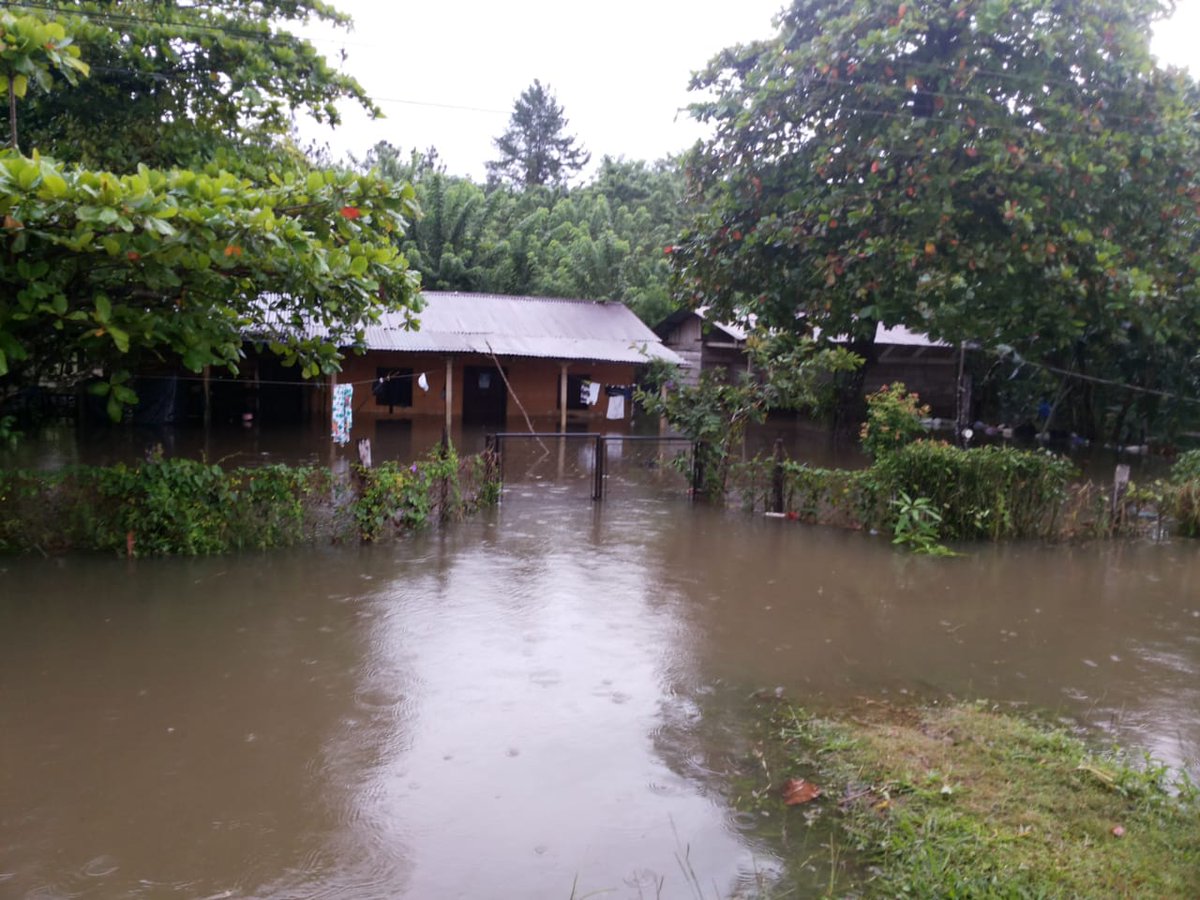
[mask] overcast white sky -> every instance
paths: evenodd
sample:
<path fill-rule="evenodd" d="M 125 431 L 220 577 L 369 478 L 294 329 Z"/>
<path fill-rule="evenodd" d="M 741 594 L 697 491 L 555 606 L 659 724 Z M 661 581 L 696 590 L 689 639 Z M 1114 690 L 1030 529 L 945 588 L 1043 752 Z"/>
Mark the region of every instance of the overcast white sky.
<path fill-rule="evenodd" d="M 437 147 L 450 172 L 483 178 L 485 162 L 494 157 L 493 139 L 505 129 L 515 99 L 536 77 L 553 89 L 569 120 L 569 126 L 597 161 L 604 155 L 653 160 L 688 147 L 702 132 L 681 110 L 689 101 L 687 86 L 691 74 L 724 47 L 773 34 L 771 20 L 783 0 L 616 0 L 588 4 L 557 0 L 427 0 L 415 3 L 384 0 L 334 0 L 334 5 L 354 17 L 354 31 L 309 29 L 305 32 L 332 62 L 345 52 L 344 69 L 358 79 L 388 117 L 373 122 L 355 108 L 345 107 L 343 124 L 335 130 L 302 122 L 302 135 L 328 144 L 336 159 L 348 152 L 360 157 L 376 142 L 384 139 L 403 149 Z M 1180 0 L 1175 17 L 1158 29 L 1153 50 L 1164 61 L 1187 66 L 1200 78 L 1200 0 Z"/>

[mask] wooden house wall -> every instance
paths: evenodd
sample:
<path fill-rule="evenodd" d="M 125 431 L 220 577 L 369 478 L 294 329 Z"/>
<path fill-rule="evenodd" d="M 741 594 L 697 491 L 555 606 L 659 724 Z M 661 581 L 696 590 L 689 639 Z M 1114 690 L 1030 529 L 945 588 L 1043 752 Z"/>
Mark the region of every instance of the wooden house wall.
<path fill-rule="evenodd" d="M 355 415 L 379 419 L 408 419 L 427 416 L 445 417 L 446 355 L 369 350 L 364 356 L 351 356 L 343 360 L 343 371 L 336 376 L 339 383 L 355 383 Z M 512 389 L 530 416 L 540 418 L 559 416 L 560 361 L 512 357 L 500 359 Z M 376 401 L 367 382 L 376 380 L 381 369 L 413 370 L 412 406 L 390 408 Z M 567 375 L 585 376 L 604 385 L 633 385 L 636 367 L 632 364 L 568 362 Z M 479 355 L 451 356 L 452 414 L 455 419 L 462 418 L 465 370 L 474 367 L 493 369 L 495 364 L 491 357 Z M 600 401 L 595 406 L 580 410 L 568 409 L 568 417 L 571 421 L 604 419 L 608 405 L 602 390 Z M 506 405 L 508 421 L 521 420 L 521 410 L 509 395 Z M 426 373 L 430 390 L 424 392 L 417 386 L 415 376 L 422 372 Z"/>

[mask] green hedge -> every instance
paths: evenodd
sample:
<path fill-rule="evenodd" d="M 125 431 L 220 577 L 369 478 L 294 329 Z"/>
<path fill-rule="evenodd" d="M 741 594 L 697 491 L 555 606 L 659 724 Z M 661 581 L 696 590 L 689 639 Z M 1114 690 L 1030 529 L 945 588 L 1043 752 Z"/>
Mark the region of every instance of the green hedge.
<path fill-rule="evenodd" d="M 1074 468 L 1068 460 L 1046 453 L 991 446 L 963 450 L 939 441 L 919 440 L 881 454 L 871 467 L 859 470 L 815 468 L 790 460 L 783 462 L 784 509 L 790 516 L 810 522 L 891 532 L 898 514 L 894 501 L 902 495 L 927 498 L 940 516 L 939 535 L 940 540 L 1001 539 L 1054 536 Z M 741 464 L 734 474 L 746 507 L 771 508 L 773 460 L 760 458 Z"/>
<path fill-rule="evenodd" d="M 140 555 L 195 555 L 288 546 L 324 539 L 360 538 L 367 541 L 425 525 L 432 518 L 445 519 L 493 502 L 499 493 L 495 466 L 488 455 L 461 461 L 451 449 L 403 467 L 390 463 L 373 470 L 356 469 L 350 479 L 336 479 L 328 469 L 279 465 L 229 470 L 187 459 L 154 460 L 135 466 L 83 467 L 52 473 L 29 471 L 0 472 L 0 553 L 15 553 L 95 550 Z"/>
<path fill-rule="evenodd" d="M 1175 522 L 1175 529 L 1180 535 L 1188 537 L 1200 537 L 1200 450 L 1193 450 L 1181 454 L 1171 469 L 1169 482 L 1164 489 L 1164 499 L 1169 513 Z"/>
<path fill-rule="evenodd" d="M 940 536 L 942 540 L 1003 539 L 1052 536 L 1074 467 L 1069 460 L 1041 451 L 1029 451 L 1000 446 L 986 446 L 964 450 L 939 441 L 920 440 L 883 455 L 870 469 L 877 490 L 889 501 L 903 492 L 912 497 L 928 497 L 941 515 Z M 884 527 L 892 527 L 894 514 L 890 503 L 876 505 Z"/>

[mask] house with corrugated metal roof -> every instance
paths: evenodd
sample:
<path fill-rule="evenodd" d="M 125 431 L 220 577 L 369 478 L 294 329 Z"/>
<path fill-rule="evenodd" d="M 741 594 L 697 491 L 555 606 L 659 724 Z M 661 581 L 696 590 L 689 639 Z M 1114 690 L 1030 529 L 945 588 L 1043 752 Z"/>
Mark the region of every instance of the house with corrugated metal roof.
<path fill-rule="evenodd" d="M 554 417 L 565 430 L 568 421 L 608 418 L 610 400 L 621 393 L 625 419 L 630 415 L 629 398 L 638 368 L 657 358 L 681 365 L 683 361 L 620 302 L 428 291 L 423 293 L 424 308 L 416 314 L 417 328 L 408 327 L 403 313 L 389 313 L 365 330 L 365 353 L 345 355 L 340 372 L 330 378 L 329 390 L 305 393 L 310 414 L 325 415 L 334 384 L 355 384 L 354 416 L 380 420 L 431 417 L 502 426 L 509 416 Z"/>
<path fill-rule="evenodd" d="M 880 323 L 875 331 L 876 359 L 864 374 L 863 390 L 869 393 L 898 380 L 919 394 L 937 416 L 954 416 L 956 411 L 959 350 L 953 346 L 902 326 L 886 327 Z M 653 328 L 665 347 L 689 363 L 683 375 L 684 383 L 695 384 L 702 370 L 720 368 L 732 371 L 744 370 L 747 365 L 745 345 L 748 332 L 744 326 L 712 320 L 702 309 L 679 309 Z"/>

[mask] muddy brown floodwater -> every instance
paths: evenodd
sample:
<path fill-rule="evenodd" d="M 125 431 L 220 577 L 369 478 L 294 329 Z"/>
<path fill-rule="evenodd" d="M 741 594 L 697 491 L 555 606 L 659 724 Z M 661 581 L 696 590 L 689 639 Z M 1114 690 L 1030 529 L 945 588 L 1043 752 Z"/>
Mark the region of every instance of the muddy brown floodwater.
<path fill-rule="evenodd" d="M 0 897 L 580 897 L 586 895 L 677 898 L 745 896 L 780 867 L 769 842 L 727 799 L 730 774 L 745 752 L 754 692 L 765 689 L 823 709 L 864 697 L 979 697 L 1042 708 L 1197 771 L 1200 743 L 1200 547 L 1192 543 L 974 547 L 961 559 L 924 559 L 895 553 L 884 539 L 690 506 L 675 479 L 631 458 L 613 466 L 606 503 L 590 503 L 585 459 L 510 461 L 503 505 L 480 518 L 384 547 L 332 547 L 201 560 L 7 559 L 0 562 Z"/>

